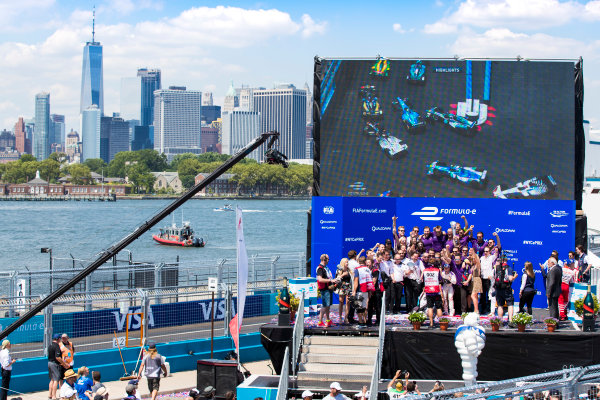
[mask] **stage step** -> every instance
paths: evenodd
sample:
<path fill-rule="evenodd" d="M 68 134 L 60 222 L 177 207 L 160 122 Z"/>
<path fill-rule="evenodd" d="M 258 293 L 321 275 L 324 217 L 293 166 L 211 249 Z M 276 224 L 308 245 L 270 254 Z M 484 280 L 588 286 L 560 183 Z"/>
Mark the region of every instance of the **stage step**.
<path fill-rule="evenodd" d="M 299 371 L 313 372 L 328 373 L 334 371 L 348 373 L 367 374 L 371 374 L 373 369 L 373 365 L 355 364 L 335 364 L 335 366 L 329 363 L 308 362 L 310 363 L 301 363 Z"/>
<path fill-rule="evenodd" d="M 366 346 L 377 347 L 379 343 L 379 338 L 377 337 L 346 336 L 337 336 L 316 335 L 304 336 L 304 345 L 328 345 L 359 346 Z"/>
<path fill-rule="evenodd" d="M 371 355 L 345 354 L 336 353 L 332 354 L 304 353 L 301 356 L 300 362 L 305 363 L 339 364 L 359 364 L 368 365 L 372 367 L 375 361 L 375 354 Z"/>
<path fill-rule="evenodd" d="M 366 374 L 350 373 L 344 373 L 342 374 L 332 371 L 328 373 L 311 372 L 299 371 L 297 377 L 299 387 L 302 387 L 303 382 L 312 381 L 316 381 L 323 382 L 323 389 L 328 389 L 331 382 L 337 381 L 338 382 L 360 382 L 359 388 L 363 385 L 369 385 L 372 373 L 370 372 Z M 312 387 L 319 388 L 313 383 Z"/>
<path fill-rule="evenodd" d="M 332 345 L 305 345 L 301 348 L 303 353 L 316 354 L 338 354 L 371 355 L 375 355 L 377 351 L 377 347 L 365 346 L 354 346 Z"/>

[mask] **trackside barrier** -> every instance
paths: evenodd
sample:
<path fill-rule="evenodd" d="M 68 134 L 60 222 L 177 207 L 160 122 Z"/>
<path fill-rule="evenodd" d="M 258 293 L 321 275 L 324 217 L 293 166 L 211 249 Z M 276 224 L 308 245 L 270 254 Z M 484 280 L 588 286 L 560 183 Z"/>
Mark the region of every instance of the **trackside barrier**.
<path fill-rule="evenodd" d="M 290 361 L 289 356 L 289 346 L 285 351 L 281 372 L 278 385 L 277 394 L 276 400 L 287 400 L 288 396 L 289 376 L 289 367 Z"/>
<path fill-rule="evenodd" d="M 386 294 L 384 291 L 382 298 L 382 305 L 380 313 L 380 321 L 378 335 L 379 333 L 379 343 L 372 374 L 370 385 L 370 393 L 377 393 L 378 389 L 381 370 L 381 366 L 383 354 L 383 348 L 385 336 L 385 326 L 386 304 Z M 374 399 L 376 399 L 376 396 L 372 397 Z"/>
<path fill-rule="evenodd" d="M 298 311 L 296 313 L 296 320 L 294 324 L 293 336 L 292 341 L 292 356 L 291 360 L 292 370 L 292 374 L 295 378 L 297 374 L 298 359 L 299 355 L 300 347 L 302 343 L 304 334 L 304 311 L 300 312 L 305 308 L 303 306 L 306 293 L 302 291 L 301 295 L 299 304 L 300 304 Z"/>

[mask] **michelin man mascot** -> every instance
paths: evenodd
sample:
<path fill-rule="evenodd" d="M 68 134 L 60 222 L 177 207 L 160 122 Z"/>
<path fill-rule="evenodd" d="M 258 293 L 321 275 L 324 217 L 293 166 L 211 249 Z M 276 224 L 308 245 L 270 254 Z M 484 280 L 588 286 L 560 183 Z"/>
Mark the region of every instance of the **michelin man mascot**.
<path fill-rule="evenodd" d="M 485 345 L 485 332 L 482 326 L 479 325 L 479 314 L 475 313 L 469 313 L 464 320 L 464 324 L 458 327 L 455 334 L 455 345 L 462 361 L 463 373 L 462 377 L 466 386 L 476 385 L 477 369 L 477 359 Z"/>

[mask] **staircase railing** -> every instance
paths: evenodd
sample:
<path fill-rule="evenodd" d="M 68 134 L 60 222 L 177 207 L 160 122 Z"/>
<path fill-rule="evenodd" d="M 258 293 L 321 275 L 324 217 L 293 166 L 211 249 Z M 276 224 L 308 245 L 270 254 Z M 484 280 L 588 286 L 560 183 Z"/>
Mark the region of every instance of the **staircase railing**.
<path fill-rule="evenodd" d="M 297 376 L 298 366 L 298 360 L 300 352 L 300 347 L 302 343 L 304 334 L 304 304 L 305 294 L 306 293 L 302 292 L 300 298 L 298 310 L 296 313 L 296 319 L 294 325 L 292 343 L 292 356 L 291 360 L 292 370 L 292 374 L 295 378 Z"/>
<path fill-rule="evenodd" d="M 287 400 L 288 389 L 289 379 L 289 347 L 286 347 L 282 366 L 278 385 L 277 394 L 276 400 Z"/>
<path fill-rule="evenodd" d="M 379 343 L 370 384 L 370 399 L 377 399 L 377 395 L 379 386 L 379 382 L 380 376 L 383 353 L 383 348 L 385 336 L 385 326 L 386 304 L 386 294 L 384 291 L 382 298 L 382 303 L 380 315 L 379 332 Z"/>

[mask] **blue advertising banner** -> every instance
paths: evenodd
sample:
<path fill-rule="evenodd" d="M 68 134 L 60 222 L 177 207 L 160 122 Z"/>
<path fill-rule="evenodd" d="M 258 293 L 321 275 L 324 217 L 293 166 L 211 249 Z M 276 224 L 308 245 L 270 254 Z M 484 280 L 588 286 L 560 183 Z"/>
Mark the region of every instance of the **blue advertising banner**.
<path fill-rule="evenodd" d="M 33 317 L 17 329 L 16 331 L 9 335 L 7 339 L 13 344 L 36 342 L 43 342 L 44 324 L 44 317 L 39 315 Z M 18 317 L 14 317 L 10 318 L 0 318 L 0 332 L 18 319 Z"/>
<path fill-rule="evenodd" d="M 534 301 L 535 307 L 546 307 L 545 292 L 539 264 L 547 260 L 552 250 L 558 250 L 561 259 L 567 258 L 568 250 L 574 250 L 575 240 L 575 202 L 568 200 L 546 200 L 423 198 L 333 197 L 321 197 L 312 198 L 312 241 L 313 277 L 321 254 L 326 253 L 331 256 L 329 266 L 333 274 L 340 259 L 351 249 L 358 251 L 372 247 L 377 243 L 384 243 L 386 239 L 393 239 L 392 228 L 392 217 L 397 216 L 397 226 L 405 225 L 407 235 L 414 226 L 418 226 L 421 233 L 425 226 L 433 227 L 438 225 L 447 230 L 453 221 L 463 223 L 461 216 L 466 216 L 469 225 L 474 225 L 474 232 L 482 231 L 486 239 L 493 238 L 492 233 L 497 231 L 506 256 L 520 276 L 513 285 L 517 302 L 520 280 L 525 261 L 531 261 L 536 271 L 536 286 L 538 293 Z"/>

